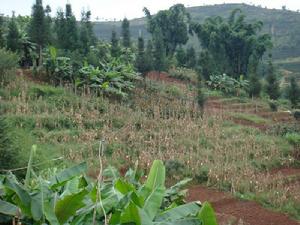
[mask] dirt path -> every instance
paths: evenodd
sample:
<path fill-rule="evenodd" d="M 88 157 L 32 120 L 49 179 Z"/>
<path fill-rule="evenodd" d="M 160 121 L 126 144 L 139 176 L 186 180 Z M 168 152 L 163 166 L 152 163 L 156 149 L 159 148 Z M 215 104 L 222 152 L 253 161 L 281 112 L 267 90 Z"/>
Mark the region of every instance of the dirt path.
<path fill-rule="evenodd" d="M 230 194 L 211 189 L 201 186 L 195 186 L 189 189 L 187 200 L 190 201 L 195 201 L 200 200 L 201 202 L 208 201 L 212 204 L 216 212 L 219 225 L 299 225 L 300 223 L 290 218 L 286 215 L 281 213 L 274 212 L 270 210 L 264 208 L 257 203 L 253 201 L 244 201 L 233 198 Z"/>

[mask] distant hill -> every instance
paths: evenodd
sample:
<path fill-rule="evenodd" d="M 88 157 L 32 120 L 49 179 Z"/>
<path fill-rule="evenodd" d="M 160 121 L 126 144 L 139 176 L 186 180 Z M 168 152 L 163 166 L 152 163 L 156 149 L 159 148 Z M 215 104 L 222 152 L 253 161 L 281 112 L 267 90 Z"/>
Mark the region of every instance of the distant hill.
<path fill-rule="evenodd" d="M 207 18 L 211 16 L 215 16 L 228 17 L 233 9 L 239 8 L 246 14 L 248 21 L 261 20 L 264 24 L 263 32 L 271 34 L 274 43 L 273 56 L 276 59 L 280 59 L 291 58 L 300 56 L 300 13 L 287 10 L 270 9 L 244 4 L 222 4 L 218 5 L 204 6 L 186 8 L 190 14 L 193 21 L 202 22 Z M 114 22 L 95 22 L 94 27 L 95 32 L 98 37 L 105 40 L 109 40 L 111 35 L 111 31 L 115 25 L 116 32 L 120 33 L 121 27 L 121 21 Z M 147 39 L 149 35 L 146 29 L 146 18 L 140 18 L 131 20 L 131 31 L 133 39 L 137 39 L 140 30 Z M 199 46 L 198 40 L 193 36 L 187 45 L 192 45 Z"/>

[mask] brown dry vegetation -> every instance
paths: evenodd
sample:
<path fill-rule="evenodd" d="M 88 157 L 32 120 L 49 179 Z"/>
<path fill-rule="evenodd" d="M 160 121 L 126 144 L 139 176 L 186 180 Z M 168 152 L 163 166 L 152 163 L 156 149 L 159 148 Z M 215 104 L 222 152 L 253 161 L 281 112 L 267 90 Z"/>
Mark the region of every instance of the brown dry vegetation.
<path fill-rule="evenodd" d="M 20 77 L 15 82 L 10 84 L 1 91 L 5 93 L 1 99 L 2 111 L 11 123 L 18 129 L 24 129 L 35 143 L 39 145 L 46 156 L 63 155 L 68 161 L 75 162 L 86 160 L 90 161 L 90 175 L 98 172 L 93 170 L 98 149 L 98 141 L 104 139 L 106 144 L 105 157 L 105 163 L 114 165 L 121 169 L 128 168 L 137 160 L 142 168 L 146 170 L 154 159 L 161 159 L 165 161 L 170 180 L 176 180 L 185 176 L 193 177 L 195 182 L 200 183 L 236 194 L 244 198 L 255 199 L 265 204 L 290 213 L 297 217 L 300 209 L 294 207 L 300 204 L 298 192 L 299 182 L 285 182 L 285 176 L 280 174 L 272 174 L 273 168 L 289 167 L 295 164 L 296 160 L 293 156 L 293 147 L 282 137 L 269 135 L 258 129 L 237 125 L 228 120 L 229 103 L 225 103 L 216 99 L 207 102 L 204 116 L 201 117 L 192 93 L 186 88 L 181 89 L 180 97 L 167 95 L 165 91 L 171 86 L 152 83 L 137 89 L 132 99 L 126 103 L 110 102 L 106 99 L 84 92 L 76 97 L 68 88 L 62 89 L 51 96 L 43 96 L 37 97 L 32 92 L 32 88 L 37 85 Z M 244 107 L 232 102 L 232 113 L 237 112 L 233 109 L 245 109 L 253 110 L 249 101 Z"/>

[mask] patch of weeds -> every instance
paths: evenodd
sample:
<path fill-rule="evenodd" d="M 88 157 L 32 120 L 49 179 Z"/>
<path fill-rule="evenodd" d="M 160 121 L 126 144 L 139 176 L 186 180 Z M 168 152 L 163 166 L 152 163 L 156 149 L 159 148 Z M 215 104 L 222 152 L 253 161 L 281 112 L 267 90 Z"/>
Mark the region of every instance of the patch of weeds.
<path fill-rule="evenodd" d="M 112 144 L 108 144 L 105 149 L 104 154 L 107 156 L 111 157 L 114 153 L 116 151 L 119 149 L 122 149 L 124 147 L 123 144 L 119 143 L 110 143 Z"/>
<path fill-rule="evenodd" d="M 214 119 L 211 117 L 209 117 L 207 123 L 208 121 L 208 125 L 211 129 L 214 125 Z"/>
<path fill-rule="evenodd" d="M 298 133 L 287 133 L 285 136 L 286 140 L 291 144 L 295 146 L 300 146 L 300 134 Z"/>
<path fill-rule="evenodd" d="M 204 165 L 205 166 L 201 166 L 201 168 L 200 168 L 198 173 L 195 176 L 196 181 L 200 183 L 203 183 L 208 181 L 209 175 L 209 167 L 208 167 Z"/>
<path fill-rule="evenodd" d="M 87 129 L 95 129 L 99 128 L 99 129 L 103 127 L 104 126 L 104 122 L 101 120 L 84 120 L 83 123 L 84 128 Z"/>
<path fill-rule="evenodd" d="M 36 121 L 34 117 L 26 115 L 7 115 L 6 118 L 8 122 L 9 126 L 19 128 L 28 129 L 26 130 L 31 130 L 35 128 L 36 126 Z"/>
<path fill-rule="evenodd" d="M 112 127 L 117 129 L 121 129 L 125 124 L 125 122 L 123 118 L 112 118 L 111 123 Z"/>
<path fill-rule="evenodd" d="M 185 168 L 183 164 L 177 160 L 176 159 L 174 160 L 168 160 L 165 162 L 166 172 L 169 176 L 176 177 L 183 175 L 184 171 L 184 167 Z"/>
<path fill-rule="evenodd" d="M 270 123 L 270 120 L 260 117 L 254 114 L 238 113 L 230 113 L 230 116 L 234 118 L 234 119 L 238 119 L 247 121 L 257 124 L 266 124 Z"/>
<path fill-rule="evenodd" d="M 31 97 L 38 97 L 36 98 L 42 97 L 47 98 L 53 96 L 59 96 L 64 95 L 65 92 L 63 88 L 59 88 L 47 85 L 34 85 L 30 87 L 28 94 Z"/>
<path fill-rule="evenodd" d="M 178 87 L 174 85 L 169 85 L 171 86 L 167 86 L 165 90 L 165 91 L 167 94 L 172 96 L 173 97 L 177 97 L 179 98 L 183 96 L 184 95 L 181 89 Z"/>

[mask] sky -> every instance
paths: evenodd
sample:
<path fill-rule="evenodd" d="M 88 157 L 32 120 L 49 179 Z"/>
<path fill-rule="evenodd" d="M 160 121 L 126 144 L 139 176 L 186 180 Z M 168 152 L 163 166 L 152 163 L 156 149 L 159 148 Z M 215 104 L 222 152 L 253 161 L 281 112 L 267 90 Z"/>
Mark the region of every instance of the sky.
<path fill-rule="evenodd" d="M 93 20 L 98 20 L 102 21 L 107 20 L 119 20 L 125 17 L 130 19 L 137 18 L 144 16 L 142 9 L 146 6 L 150 11 L 153 14 L 162 9 L 166 9 L 175 4 L 180 3 L 184 4 L 186 7 L 227 3 L 244 3 L 265 6 L 269 8 L 276 8 L 280 9 L 283 5 L 288 9 L 296 11 L 296 10 L 300 10 L 300 0 L 239 0 L 169 0 L 43 0 L 43 4 L 45 5 L 49 4 L 52 9 L 52 13 L 54 16 L 58 8 L 64 8 L 65 3 L 69 3 L 72 5 L 73 11 L 77 18 L 80 19 L 82 8 L 91 10 Z M 31 7 L 35 0 L 0 0 L 1 7 L 0 8 L 0 14 L 11 15 L 12 11 L 15 11 L 16 15 L 30 15 L 31 11 Z"/>

